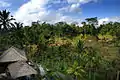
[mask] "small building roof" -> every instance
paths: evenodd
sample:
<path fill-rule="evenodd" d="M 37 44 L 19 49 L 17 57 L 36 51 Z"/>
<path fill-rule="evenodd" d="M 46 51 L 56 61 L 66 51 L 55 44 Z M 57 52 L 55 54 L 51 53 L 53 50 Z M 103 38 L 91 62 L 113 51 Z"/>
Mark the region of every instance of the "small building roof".
<path fill-rule="evenodd" d="M 20 77 L 29 75 L 33 74 L 37 74 L 37 71 L 30 66 L 25 62 L 21 61 L 19 61 L 14 63 L 13 63 L 8 66 L 8 71 L 9 71 L 12 78 L 15 79 Z"/>
<path fill-rule="evenodd" d="M 27 61 L 27 59 L 24 51 L 23 51 L 19 49 L 14 47 L 10 47 L 9 49 L 4 52 L 3 53 L 0 57 L 0 62 L 4 62 L 2 63 L 7 62 L 21 61 Z"/>

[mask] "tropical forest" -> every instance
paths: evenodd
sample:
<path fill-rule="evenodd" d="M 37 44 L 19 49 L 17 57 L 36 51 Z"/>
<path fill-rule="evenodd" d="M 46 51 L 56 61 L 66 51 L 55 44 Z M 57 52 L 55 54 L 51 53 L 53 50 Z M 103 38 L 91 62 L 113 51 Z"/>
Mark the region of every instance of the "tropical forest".
<path fill-rule="evenodd" d="M 24 50 L 27 56 L 28 60 L 30 60 L 34 63 L 42 67 L 43 71 L 44 69 L 43 74 L 37 74 L 35 80 L 120 80 L 120 23 L 118 22 L 110 22 L 99 25 L 98 24 L 98 19 L 97 17 L 87 18 L 82 22 L 82 26 L 80 26 L 75 23 L 68 24 L 67 22 L 58 22 L 54 24 L 49 23 L 45 22 L 35 21 L 37 22 L 32 22 L 30 26 L 25 26 L 23 23 L 19 22 L 13 17 L 9 11 L 5 10 L 1 10 L 0 13 L 0 54 L 7 49 L 12 46 L 13 46 L 22 50 Z"/>

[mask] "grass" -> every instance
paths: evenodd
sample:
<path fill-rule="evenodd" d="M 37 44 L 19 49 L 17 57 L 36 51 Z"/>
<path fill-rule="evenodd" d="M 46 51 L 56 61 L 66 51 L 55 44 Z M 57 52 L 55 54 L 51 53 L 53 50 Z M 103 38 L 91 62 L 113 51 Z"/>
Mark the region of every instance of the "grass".
<path fill-rule="evenodd" d="M 105 59 L 110 60 L 114 60 L 119 58 L 119 47 L 115 47 L 114 44 L 115 43 L 110 43 L 110 41 L 106 42 L 107 41 L 98 41 L 93 37 L 91 35 L 91 38 L 87 38 L 85 41 L 85 46 L 90 47 L 92 47 L 100 51 L 101 54 Z M 111 37 L 111 39 L 112 39 L 112 38 Z"/>

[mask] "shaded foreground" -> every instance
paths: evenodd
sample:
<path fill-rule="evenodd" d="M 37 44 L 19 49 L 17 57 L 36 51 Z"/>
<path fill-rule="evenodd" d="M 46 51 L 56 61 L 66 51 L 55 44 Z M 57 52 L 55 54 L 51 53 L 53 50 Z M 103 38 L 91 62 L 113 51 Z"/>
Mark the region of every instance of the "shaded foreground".
<path fill-rule="evenodd" d="M 27 79 L 29 75 L 30 79 L 31 78 L 33 77 L 30 77 L 30 75 L 34 75 L 38 73 L 37 72 L 34 68 L 33 69 L 30 63 L 27 59 L 24 51 L 18 49 L 14 47 L 12 47 L 7 50 L 5 51 L 4 52 L 0 57 L 0 80 L 2 79 L 11 80 L 15 80 L 19 79 L 17 80 L 23 79 Z"/>

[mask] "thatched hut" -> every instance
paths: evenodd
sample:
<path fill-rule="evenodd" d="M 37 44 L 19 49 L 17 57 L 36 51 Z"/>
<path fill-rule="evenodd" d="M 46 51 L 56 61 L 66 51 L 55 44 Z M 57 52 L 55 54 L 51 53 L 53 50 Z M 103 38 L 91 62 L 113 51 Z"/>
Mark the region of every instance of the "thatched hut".
<path fill-rule="evenodd" d="M 17 61 L 27 61 L 27 59 L 24 51 L 21 50 L 17 48 L 13 47 L 10 48 L 4 52 L 3 53 L 0 57 L 0 63 L 14 62 Z"/>
<path fill-rule="evenodd" d="M 25 62 L 22 61 L 18 61 L 18 62 L 13 63 L 9 65 L 8 66 L 8 70 L 12 78 L 14 79 L 24 76 L 35 74 L 37 74 L 37 71 L 35 70 Z"/>
<path fill-rule="evenodd" d="M 37 74 L 37 71 L 34 69 L 29 65 L 28 66 L 27 59 L 25 52 L 19 49 L 14 47 L 10 47 L 8 50 L 4 51 L 2 55 L 0 57 L 0 75 L 4 73 L 6 73 L 7 76 L 4 76 L 9 79 L 12 78 L 10 79 L 15 79 L 19 77 L 25 76 L 33 74 Z M 0 80 L 3 79 L 5 78 L 1 78 L 0 76 Z"/>
<path fill-rule="evenodd" d="M 0 57 L 0 74 L 3 73 L 5 73 L 7 66 L 12 63 L 18 61 L 27 61 L 26 54 L 25 56 L 25 52 L 19 49 L 14 47 L 10 47 L 10 48 L 3 52 L 3 53 Z"/>

